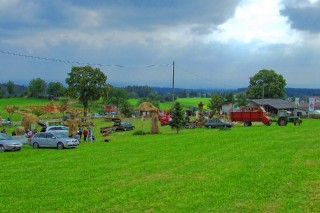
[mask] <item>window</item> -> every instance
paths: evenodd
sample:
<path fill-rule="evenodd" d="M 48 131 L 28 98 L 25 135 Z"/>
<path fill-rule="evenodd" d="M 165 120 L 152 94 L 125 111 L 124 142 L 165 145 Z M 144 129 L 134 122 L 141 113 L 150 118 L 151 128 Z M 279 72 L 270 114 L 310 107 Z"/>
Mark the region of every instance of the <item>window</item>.
<path fill-rule="evenodd" d="M 55 136 L 51 133 L 47 133 L 47 138 L 51 138 Z"/>
<path fill-rule="evenodd" d="M 44 133 L 39 133 L 38 136 L 38 138 L 46 138 L 46 134 Z"/>

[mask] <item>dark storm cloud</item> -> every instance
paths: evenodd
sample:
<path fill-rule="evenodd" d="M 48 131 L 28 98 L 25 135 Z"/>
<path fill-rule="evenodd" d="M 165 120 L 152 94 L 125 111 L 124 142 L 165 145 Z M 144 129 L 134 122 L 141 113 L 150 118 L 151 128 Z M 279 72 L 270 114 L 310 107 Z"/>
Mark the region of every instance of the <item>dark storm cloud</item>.
<path fill-rule="evenodd" d="M 126 29 L 130 28 L 147 29 L 154 28 L 160 25 L 177 25 L 181 24 L 210 25 L 219 25 L 231 18 L 240 0 L 202 0 L 198 1 L 190 0 L 169 0 L 165 1 L 159 0 L 109 0 L 105 1 L 101 0 L 57 0 L 53 1 L 45 0 L 41 1 L 31 0 L 28 1 L 20 1 L 16 4 L 9 4 L 5 7 L 0 5 L 0 28 L 4 29 L 27 28 L 77 28 L 87 17 L 86 11 L 98 12 L 100 23 L 99 27 L 104 27 L 108 29 Z"/>
<path fill-rule="evenodd" d="M 320 3 L 319 3 L 315 5 L 311 5 L 300 7 L 296 7 L 288 6 L 284 8 L 281 12 L 281 15 L 288 17 L 290 23 L 292 28 L 303 31 L 307 31 L 313 33 L 319 33 L 320 31 L 320 21 L 319 23 L 320 17 Z"/>
<path fill-rule="evenodd" d="M 240 0 L 202 0 L 198 1 L 190 0 L 138 0 L 115 0 L 101 1 L 97 0 L 89 1 L 81 1 L 69 0 L 68 2 L 70 5 L 82 7 L 88 7 L 94 9 L 105 9 L 115 11 L 117 13 L 113 13 L 116 17 L 127 21 L 136 23 L 138 21 L 142 24 L 154 24 L 158 23 L 163 24 L 181 23 L 185 22 L 192 23 L 211 23 L 220 24 L 233 15 L 234 11 Z"/>

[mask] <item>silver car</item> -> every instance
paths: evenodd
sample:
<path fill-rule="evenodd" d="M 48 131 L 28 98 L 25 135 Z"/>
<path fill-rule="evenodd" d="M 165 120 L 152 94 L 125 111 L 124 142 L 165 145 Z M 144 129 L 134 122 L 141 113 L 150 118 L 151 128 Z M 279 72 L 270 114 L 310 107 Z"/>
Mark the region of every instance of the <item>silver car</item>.
<path fill-rule="evenodd" d="M 31 145 L 33 148 L 48 147 L 52 147 L 60 149 L 69 148 L 74 148 L 78 146 L 79 145 L 79 141 L 77 139 L 68 137 L 65 133 L 57 132 L 39 132 L 34 135 L 31 140 Z"/>
<path fill-rule="evenodd" d="M 4 133 L 0 133 L 0 152 L 9 151 L 14 150 L 12 151 L 20 150 L 22 147 L 22 143 L 20 141 L 16 140 Z"/>
<path fill-rule="evenodd" d="M 50 126 L 46 127 L 42 127 L 44 128 L 40 131 L 43 132 L 59 132 L 67 134 L 69 133 L 69 128 L 66 126 Z"/>

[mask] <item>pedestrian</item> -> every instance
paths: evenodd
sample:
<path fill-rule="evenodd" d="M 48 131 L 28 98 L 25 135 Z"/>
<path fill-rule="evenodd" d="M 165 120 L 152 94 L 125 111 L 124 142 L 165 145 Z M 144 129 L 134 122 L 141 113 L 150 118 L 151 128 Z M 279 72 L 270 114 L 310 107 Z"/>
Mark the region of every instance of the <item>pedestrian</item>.
<path fill-rule="evenodd" d="M 87 129 L 83 130 L 84 141 L 88 140 L 87 139 L 88 133 L 89 133 Z"/>
<path fill-rule="evenodd" d="M 75 137 L 75 138 L 80 144 L 80 135 L 78 134 L 76 134 Z"/>
<path fill-rule="evenodd" d="M 79 132 L 80 139 L 80 141 L 83 133 L 83 128 L 81 127 L 79 127 L 78 134 Z"/>

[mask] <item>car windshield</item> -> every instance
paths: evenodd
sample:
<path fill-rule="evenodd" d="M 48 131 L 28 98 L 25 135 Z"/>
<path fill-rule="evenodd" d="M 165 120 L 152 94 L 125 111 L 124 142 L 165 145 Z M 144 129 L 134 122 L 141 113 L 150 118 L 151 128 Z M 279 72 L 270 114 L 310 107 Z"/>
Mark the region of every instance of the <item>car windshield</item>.
<path fill-rule="evenodd" d="M 0 140 L 12 140 L 12 137 L 7 135 L 8 134 L 0 133 Z"/>

